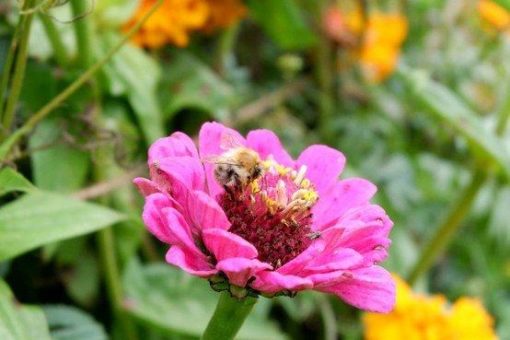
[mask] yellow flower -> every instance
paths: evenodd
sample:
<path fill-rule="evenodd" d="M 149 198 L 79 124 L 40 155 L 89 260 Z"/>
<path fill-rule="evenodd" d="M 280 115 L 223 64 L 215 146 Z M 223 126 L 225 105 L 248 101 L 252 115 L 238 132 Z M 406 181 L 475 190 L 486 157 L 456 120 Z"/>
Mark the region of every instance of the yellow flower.
<path fill-rule="evenodd" d="M 402 279 L 394 277 L 397 287 L 396 307 L 390 314 L 366 313 L 363 317 L 366 340 L 462 340 L 490 340 L 497 339 L 493 329 L 493 320 L 478 300 L 470 298 L 462 298 L 458 300 L 450 307 L 444 296 L 440 295 L 428 296 L 414 293 Z"/>
<path fill-rule="evenodd" d="M 510 29 L 510 12 L 501 6 L 494 2 L 489 0 L 480 0 L 478 4 L 478 10 L 481 17 L 484 20 L 496 29 L 499 30 L 505 30 Z"/>

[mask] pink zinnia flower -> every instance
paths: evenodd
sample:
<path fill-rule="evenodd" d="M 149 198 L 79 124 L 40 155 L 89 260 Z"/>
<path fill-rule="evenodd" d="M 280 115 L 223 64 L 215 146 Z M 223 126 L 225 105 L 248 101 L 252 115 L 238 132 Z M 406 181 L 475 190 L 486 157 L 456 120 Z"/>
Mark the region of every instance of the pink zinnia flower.
<path fill-rule="evenodd" d="M 377 264 L 385 259 L 390 242 L 388 235 L 393 224 L 382 208 L 369 202 L 377 188 L 370 182 L 362 178 L 338 179 L 346 161 L 341 152 L 323 145 L 312 145 L 301 153 L 297 160 L 293 160 L 282 146 L 277 136 L 269 130 L 252 130 L 245 139 L 237 132 L 217 123 L 205 123 L 200 130 L 198 150 L 188 135 L 177 132 L 168 137 L 159 139 L 150 147 L 148 157 L 151 179 L 137 178 L 134 182 L 145 197 L 143 219 L 150 232 L 163 242 L 171 245 L 166 257 L 167 262 L 180 268 L 193 275 L 209 279 L 213 288 L 223 287 L 233 292 L 270 295 L 289 294 L 308 289 L 335 294 L 346 302 L 359 308 L 377 312 L 389 312 L 394 306 L 395 288 L 390 274 Z M 262 174 L 245 185 L 220 186 L 214 174 L 217 164 L 206 160 L 221 156 L 227 151 L 222 143 L 228 137 L 259 154 Z"/>

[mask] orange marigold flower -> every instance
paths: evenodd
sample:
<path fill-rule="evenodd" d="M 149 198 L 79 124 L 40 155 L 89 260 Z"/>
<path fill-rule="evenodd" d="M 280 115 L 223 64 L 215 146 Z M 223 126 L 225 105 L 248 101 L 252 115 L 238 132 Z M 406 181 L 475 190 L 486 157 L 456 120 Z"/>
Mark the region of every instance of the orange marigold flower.
<path fill-rule="evenodd" d="M 389 13 L 375 12 L 369 17 L 364 34 L 360 54 L 360 60 L 362 69 L 365 75 L 370 81 L 379 82 L 387 78 L 395 69 L 398 59 L 401 46 L 407 36 L 408 28 L 407 18 L 397 13 Z"/>
<path fill-rule="evenodd" d="M 379 82 L 387 78 L 394 70 L 396 66 L 400 52 L 401 46 L 407 36 L 408 28 L 407 18 L 399 13 L 393 13 L 375 12 L 369 13 L 368 18 L 364 19 L 361 10 L 359 9 L 343 13 L 334 6 L 326 11 L 323 23 L 323 30 L 330 38 L 345 47 L 353 50 L 354 56 L 358 59 L 365 77 L 370 81 L 375 82 Z M 357 40 L 359 45 L 355 49 Z"/>
<path fill-rule="evenodd" d="M 210 12 L 209 17 L 204 27 L 203 26 L 204 31 L 209 32 L 213 31 L 219 28 L 224 28 L 229 26 L 233 24 L 245 16 L 247 12 L 247 10 L 240 0 L 206 0 L 209 6 Z"/>
<path fill-rule="evenodd" d="M 480 0 L 478 3 L 478 10 L 480 15 L 482 19 L 498 30 L 505 30 L 510 29 L 510 12 L 498 4 L 492 1 L 488 0 Z"/>
<path fill-rule="evenodd" d="M 134 43 L 140 46 L 151 48 L 156 48 L 168 44 L 173 44 L 180 47 L 188 45 L 190 33 L 199 30 L 210 32 L 215 29 L 225 27 L 230 25 L 245 15 L 246 9 L 239 0 L 165 0 L 155 13 L 149 18 L 133 38 Z M 141 19 L 158 0 L 141 0 L 140 4 L 133 17 L 124 25 L 124 30 L 128 29 Z"/>
<path fill-rule="evenodd" d="M 393 311 L 387 314 L 366 313 L 363 318 L 366 340 L 406 339 L 419 340 L 449 340 L 453 339 L 474 340 L 480 339 L 489 340 L 497 339 L 493 326 L 493 320 L 478 299 L 463 297 L 456 301 L 453 305 L 449 306 L 445 297 L 441 295 L 428 296 L 414 293 L 402 279 L 394 277 L 397 287 L 396 305 Z"/>
<path fill-rule="evenodd" d="M 187 46 L 190 32 L 199 28 L 207 21 L 209 14 L 209 7 L 206 0 L 165 0 L 155 13 L 149 18 L 133 38 L 133 41 L 138 45 L 151 48 L 157 48 L 169 43 L 179 46 Z M 140 4 L 133 18 L 125 25 L 125 29 L 131 27 L 143 17 L 154 4 L 157 0 L 141 0 Z"/>

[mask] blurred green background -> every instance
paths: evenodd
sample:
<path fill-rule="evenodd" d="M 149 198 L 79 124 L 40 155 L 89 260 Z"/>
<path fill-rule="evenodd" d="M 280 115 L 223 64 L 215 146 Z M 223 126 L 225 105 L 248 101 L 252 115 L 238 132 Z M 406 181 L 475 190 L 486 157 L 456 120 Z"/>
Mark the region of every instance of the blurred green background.
<path fill-rule="evenodd" d="M 510 1 L 473 0 L 325 1 L 285 0 L 167 0 L 136 34 L 114 54 L 109 54 L 155 1 L 145 0 L 2 0 L 0 7 L 0 106 L 2 128 L 0 134 L 0 339 L 104 339 L 184 339 L 200 337 L 218 300 L 206 281 L 191 277 L 163 263 L 165 248 L 145 231 L 140 215 L 143 202 L 130 180 L 145 173 L 146 149 L 156 139 L 179 130 L 195 137 L 202 122 L 215 120 L 245 132 L 257 127 L 274 130 L 294 157 L 309 144 L 324 143 L 343 151 L 349 161 L 342 177 L 361 176 L 378 185 L 376 199 L 394 221 L 390 256 L 383 266 L 414 283 L 416 291 L 444 294 L 451 302 L 462 296 L 478 296 L 492 316 L 500 339 L 510 338 L 510 133 L 505 124 L 510 114 Z M 362 339 L 361 313 L 330 296 L 306 292 L 291 298 L 261 299 L 239 334 L 238 339 Z M 85 74 L 78 88 L 67 88 Z M 83 73 L 98 63 L 97 73 Z M 63 90 L 66 97 L 51 102 Z"/>

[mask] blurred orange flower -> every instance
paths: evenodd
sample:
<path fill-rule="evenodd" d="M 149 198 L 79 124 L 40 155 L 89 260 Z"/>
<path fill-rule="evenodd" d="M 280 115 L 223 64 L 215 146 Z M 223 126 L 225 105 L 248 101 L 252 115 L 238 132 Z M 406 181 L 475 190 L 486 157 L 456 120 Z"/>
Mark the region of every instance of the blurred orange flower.
<path fill-rule="evenodd" d="M 151 48 L 157 48 L 167 44 L 173 44 L 180 47 L 184 47 L 189 43 L 190 35 L 194 31 L 202 30 L 208 32 L 214 31 L 216 29 L 226 27 L 234 23 L 245 15 L 246 9 L 239 0 L 165 0 L 160 7 L 145 23 L 133 38 L 134 43 L 140 46 Z M 133 17 L 124 25 L 124 30 L 128 29 L 141 19 L 154 4 L 157 0 L 141 0 L 140 4 Z"/>
<path fill-rule="evenodd" d="M 392 74 L 397 63 L 401 47 L 408 33 L 408 23 L 406 17 L 398 13 L 373 12 L 369 14 L 366 23 L 360 10 L 353 10 L 344 14 L 334 7 L 327 11 L 324 23 L 324 30 L 329 37 L 344 46 L 353 50 L 357 59 L 358 59 L 364 74 L 369 81 L 376 82 L 382 81 Z M 360 40 L 358 48 L 354 48 L 356 40 Z"/>
<path fill-rule="evenodd" d="M 229 26 L 233 24 L 246 15 L 247 11 L 246 7 L 238 0 L 206 0 L 209 6 L 210 12 L 209 17 L 206 23 L 203 28 L 205 32 L 210 32 L 220 28 L 224 28 Z"/>
<path fill-rule="evenodd" d="M 449 340 L 453 339 L 472 340 L 482 339 L 487 340 L 497 339 L 493 326 L 493 319 L 487 312 L 479 300 L 473 298 L 463 297 L 457 300 L 453 305 L 449 306 L 445 297 L 441 295 L 428 296 L 414 293 L 402 279 L 394 277 L 397 287 L 396 308 L 389 314 L 366 313 L 363 317 L 366 340 L 404 339 L 417 340 Z"/>
<path fill-rule="evenodd" d="M 488 23 L 496 29 L 501 31 L 510 29 L 510 12 L 498 4 L 492 1 L 488 0 L 480 0 L 478 4 L 478 10 L 480 15 L 482 19 Z"/>

